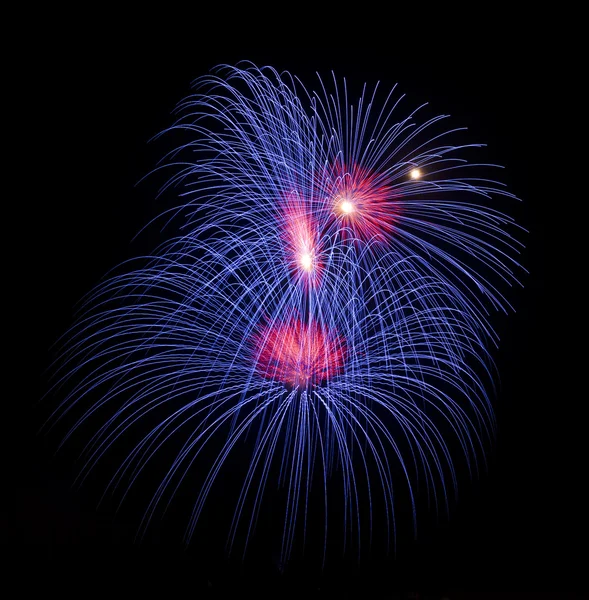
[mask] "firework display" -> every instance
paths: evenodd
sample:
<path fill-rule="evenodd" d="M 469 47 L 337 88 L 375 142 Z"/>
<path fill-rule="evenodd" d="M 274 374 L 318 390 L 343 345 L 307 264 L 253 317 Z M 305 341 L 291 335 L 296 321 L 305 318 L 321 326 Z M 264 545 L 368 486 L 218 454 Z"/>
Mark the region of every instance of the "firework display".
<path fill-rule="evenodd" d="M 448 127 L 446 116 L 421 118 L 425 105 L 409 111 L 401 93 L 365 86 L 356 97 L 338 77 L 320 79 L 314 92 L 291 75 L 247 63 L 220 67 L 195 82 L 193 94 L 178 104 L 175 123 L 160 136 L 182 140 L 157 168 L 172 173 L 162 191 L 181 200 L 162 217 L 173 234 L 147 258 L 127 262 L 86 297 L 78 320 L 63 339 L 52 390 L 61 398 L 45 427 L 66 423 L 64 446 L 83 435 L 79 484 L 108 464 L 105 494 L 122 501 L 140 487 L 144 506 L 137 526 L 141 538 L 182 496 L 189 496 L 184 539 L 189 542 L 227 478 L 233 482 L 226 528 L 228 547 L 248 548 L 258 521 L 270 508 L 277 518 L 281 561 L 289 559 L 297 540 L 307 538 L 307 514 L 320 514 L 323 553 L 331 532 L 356 540 L 378 525 L 394 540 L 397 498 L 403 495 L 413 507 L 418 490 L 425 489 L 442 506 L 456 485 L 455 461 L 463 461 L 475 473 L 495 430 L 492 396 L 495 375 L 491 350 L 498 342 L 492 323 L 494 311 L 508 309 L 507 290 L 518 281 L 519 228 L 500 206 L 516 198 L 487 174 L 496 166 L 469 162 L 479 144 L 464 144 L 464 130 Z M 271 500 L 275 489 L 281 489 L 280 501 Z M 416 520 L 415 510 L 402 519 Z"/>

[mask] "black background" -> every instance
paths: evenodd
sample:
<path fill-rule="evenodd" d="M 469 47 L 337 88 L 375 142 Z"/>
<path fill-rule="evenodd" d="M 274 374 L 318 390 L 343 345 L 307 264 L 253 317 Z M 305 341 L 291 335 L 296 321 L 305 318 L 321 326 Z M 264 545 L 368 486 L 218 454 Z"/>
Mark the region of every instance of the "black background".
<path fill-rule="evenodd" d="M 499 435 L 488 473 L 462 490 L 450 520 L 426 531 L 415 543 L 404 546 L 397 559 L 356 566 L 342 562 L 321 573 L 310 570 L 279 575 L 272 564 L 247 565 L 237 571 L 163 548 L 143 548 L 130 545 L 127 525 L 100 514 L 84 496 L 70 490 L 73 469 L 50 461 L 49 444 L 37 436 L 38 416 L 33 406 L 42 392 L 43 375 L 29 402 L 23 399 L 10 462 L 15 469 L 4 526 L 21 565 L 52 566 L 42 580 L 60 589 L 75 588 L 82 572 L 84 581 L 117 582 L 123 574 L 135 586 L 165 572 L 164 580 L 191 580 L 193 595 L 251 590 L 316 597 L 379 597 L 374 590 L 432 590 L 432 597 L 483 597 L 462 590 L 583 590 L 586 525 L 581 505 L 584 470 L 576 405 L 582 400 L 561 383 L 567 379 L 562 346 L 556 343 L 557 317 L 555 282 L 558 278 L 551 265 L 556 234 L 551 212 L 560 201 L 556 189 L 557 171 L 567 165 L 554 165 L 555 99 L 560 92 L 554 78 L 559 66 L 539 37 L 521 38 L 521 31 L 494 27 L 466 35 L 460 27 L 451 35 L 410 44 L 396 40 L 371 43 L 352 38 L 318 47 L 301 42 L 275 45 L 236 44 L 228 34 L 175 43 L 174 37 L 109 35 L 101 29 L 57 35 L 31 62 L 29 83 L 33 83 L 27 142 L 33 160 L 27 175 L 39 184 L 24 217 L 34 258 L 30 297 L 35 308 L 26 319 L 34 325 L 27 351 L 35 350 L 35 375 L 47 366 L 50 345 L 71 323 L 73 305 L 110 268 L 135 252 L 130 240 L 158 209 L 152 188 L 134 184 L 153 167 L 160 154 L 147 140 L 171 123 L 170 111 L 190 90 L 191 81 L 219 63 L 246 59 L 296 73 L 311 87 L 315 70 L 325 76 L 331 70 L 355 83 L 381 81 L 386 88 L 397 82 L 415 103 L 428 99 L 438 111 L 452 114 L 454 123 L 468 126 L 473 138 L 488 143 L 490 156 L 507 167 L 504 179 L 523 204 L 515 209 L 520 222 L 529 230 L 522 262 L 529 271 L 522 291 L 514 290 L 513 299 L 517 311 L 498 323 L 502 338 L 498 361 L 502 384 L 497 403 Z"/>

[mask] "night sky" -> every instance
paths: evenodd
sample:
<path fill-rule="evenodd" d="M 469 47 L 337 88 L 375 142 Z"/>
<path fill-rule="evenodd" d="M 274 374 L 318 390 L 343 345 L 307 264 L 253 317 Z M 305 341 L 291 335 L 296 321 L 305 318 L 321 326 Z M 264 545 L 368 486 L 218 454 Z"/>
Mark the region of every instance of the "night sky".
<path fill-rule="evenodd" d="M 42 196 L 34 199 L 33 226 L 35 310 L 33 340 L 39 384 L 19 416 L 14 481 L 8 491 L 15 500 L 2 519 L 10 541 L 25 564 L 52 565 L 49 576 L 58 590 L 70 570 L 107 578 L 122 572 L 144 582 L 154 577 L 153 567 L 192 579 L 195 596 L 223 588 L 273 590 L 281 598 L 289 591 L 307 597 L 388 597 L 357 593 L 352 590 L 432 591 L 432 597 L 484 597 L 459 594 L 460 590 L 583 590 L 586 528 L 581 491 L 584 470 L 576 413 L 580 395 L 571 395 L 560 381 L 568 377 L 563 358 L 564 348 L 555 341 L 557 311 L 553 299 L 551 206 L 560 204 L 548 168 L 554 148 L 548 141 L 554 130 L 550 108 L 555 92 L 548 63 L 535 45 L 521 43 L 508 31 L 494 34 L 501 43 L 490 45 L 488 36 L 458 36 L 441 52 L 436 45 L 407 48 L 395 43 L 331 49 L 305 47 L 253 49 L 196 40 L 180 47 L 148 40 L 108 41 L 100 36 L 72 35 L 54 44 L 32 74 L 38 102 L 34 117 L 40 125 L 29 146 L 40 165 Z M 91 495 L 69 489 L 75 472 L 71 456 L 51 461 L 56 439 L 38 437 L 36 433 L 44 409 L 32 408 L 43 389 L 50 345 L 71 323 L 74 303 L 109 269 L 137 252 L 132 237 L 159 210 L 152 185 L 136 184 L 161 157 L 161 147 L 147 141 L 171 122 L 173 105 L 189 93 L 191 81 L 221 62 L 234 63 L 243 58 L 298 74 L 311 88 L 315 70 L 325 76 L 331 70 L 355 83 L 381 81 L 385 88 L 398 82 L 413 104 L 428 100 L 438 112 L 452 114 L 452 124 L 468 126 L 471 138 L 489 144 L 487 156 L 507 167 L 501 177 L 524 203 L 513 207 L 519 222 L 530 231 L 521 261 L 531 274 L 523 277 L 524 290 L 515 290 L 510 298 L 518 311 L 495 321 L 503 339 L 496 358 L 502 378 L 496 404 L 499 431 L 496 447 L 489 455 L 489 472 L 461 487 L 449 519 L 425 523 L 417 542 L 405 541 L 396 558 L 367 560 L 360 567 L 349 561 L 330 565 L 323 574 L 305 566 L 279 576 L 270 559 L 254 558 L 240 569 L 210 560 L 201 552 L 185 552 L 164 544 L 141 547 L 131 544 L 133 532 L 128 521 L 96 510 Z"/>

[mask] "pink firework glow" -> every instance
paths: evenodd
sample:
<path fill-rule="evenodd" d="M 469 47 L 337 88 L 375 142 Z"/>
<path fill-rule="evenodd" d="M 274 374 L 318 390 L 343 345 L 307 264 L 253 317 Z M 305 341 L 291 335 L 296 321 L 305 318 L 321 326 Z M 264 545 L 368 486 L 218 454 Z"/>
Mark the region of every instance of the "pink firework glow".
<path fill-rule="evenodd" d="M 342 234 L 353 237 L 356 241 L 363 242 L 374 240 L 380 242 L 386 242 L 392 234 L 398 215 L 398 206 L 394 203 L 395 196 L 389 186 L 376 174 L 366 169 L 353 164 L 349 169 L 344 165 L 335 165 L 326 179 L 322 187 L 322 195 L 326 200 L 333 216 L 342 227 Z"/>
<path fill-rule="evenodd" d="M 256 371 L 265 378 L 278 380 L 295 387 L 319 384 L 334 376 L 342 374 L 347 351 L 345 341 L 338 333 L 314 322 L 305 322 L 292 317 L 285 322 L 266 325 L 254 338 L 255 343 Z"/>
<path fill-rule="evenodd" d="M 291 273 L 296 280 L 308 285 L 315 286 L 319 284 L 322 271 L 324 267 L 321 255 L 322 250 L 317 228 L 314 217 L 306 208 L 303 202 L 294 193 L 289 196 L 283 208 L 280 222 L 287 260 Z"/>

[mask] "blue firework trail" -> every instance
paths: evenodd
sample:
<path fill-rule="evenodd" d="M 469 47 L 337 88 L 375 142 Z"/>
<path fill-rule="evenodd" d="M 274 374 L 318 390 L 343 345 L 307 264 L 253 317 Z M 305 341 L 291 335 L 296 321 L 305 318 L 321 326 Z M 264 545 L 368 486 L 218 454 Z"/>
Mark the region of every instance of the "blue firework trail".
<path fill-rule="evenodd" d="M 323 554 L 331 530 L 347 542 L 369 540 L 377 524 L 394 544 L 397 498 L 403 494 L 414 508 L 410 518 L 416 523 L 416 493 L 424 489 L 436 506 L 444 506 L 457 483 L 455 461 L 460 459 L 475 473 L 495 430 L 492 403 L 494 368 L 490 349 L 498 342 L 490 321 L 493 312 L 510 308 L 504 292 L 518 281 L 519 226 L 497 207 L 501 198 L 515 199 L 501 184 L 481 176 L 495 166 L 469 163 L 465 157 L 480 144 L 456 145 L 462 130 L 448 127 L 446 115 L 421 119 L 425 106 L 407 111 L 403 95 L 364 86 L 358 98 L 352 98 L 345 81 L 318 79 L 317 91 L 309 91 L 292 75 L 246 63 L 222 67 L 196 81 L 193 94 L 178 104 L 175 123 L 160 135 L 176 135 L 182 140 L 156 169 L 172 173 L 162 191 L 176 194 L 181 201 L 159 217 L 176 233 L 150 256 L 123 264 L 84 299 L 77 322 L 63 339 L 52 390 L 61 397 L 45 428 L 67 422 L 64 445 L 81 430 L 87 432 L 78 483 L 88 480 L 100 463 L 120 459 L 107 481 L 104 496 L 114 495 L 122 502 L 155 469 L 138 529 L 141 538 L 155 521 L 173 507 L 180 490 L 191 490 L 184 539 L 189 542 L 206 513 L 214 490 L 240 473 L 227 523 L 228 547 L 247 547 L 275 489 L 281 489 L 281 503 L 272 502 L 272 512 L 280 515 L 280 557 L 283 562 L 312 533 L 307 530 L 308 514 L 320 514 Z M 337 519 L 329 519 L 335 502 Z"/>

